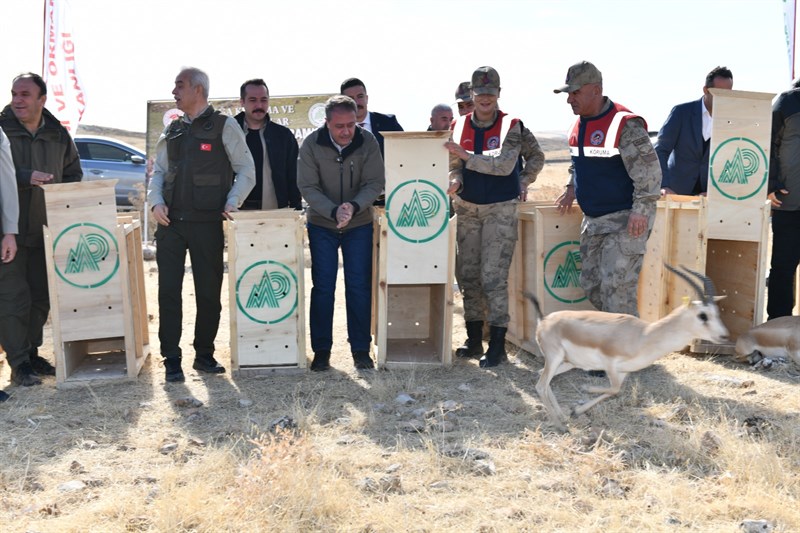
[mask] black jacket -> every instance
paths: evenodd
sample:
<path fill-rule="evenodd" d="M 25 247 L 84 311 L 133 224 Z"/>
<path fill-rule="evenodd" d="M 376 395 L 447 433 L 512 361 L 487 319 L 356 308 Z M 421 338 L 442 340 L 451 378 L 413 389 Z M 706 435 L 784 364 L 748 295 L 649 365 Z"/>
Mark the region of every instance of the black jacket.
<path fill-rule="evenodd" d="M 378 142 L 382 157 L 384 154 L 384 139 L 380 132 L 383 131 L 404 131 L 394 115 L 387 115 L 375 112 L 369 112 L 372 132 Z"/>
<path fill-rule="evenodd" d="M 43 246 L 42 226 L 46 223 L 46 212 L 43 188 L 31 185 L 31 175 L 34 170 L 54 174 L 53 183 L 80 182 L 83 175 L 77 148 L 66 129 L 60 123 L 47 109 L 43 110 L 44 125 L 33 135 L 18 121 L 9 105 L 0 112 L 0 125 L 9 139 L 16 172 L 19 198 L 19 223 L 18 244 L 39 247 Z"/>
<path fill-rule="evenodd" d="M 298 142 L 290 129 L 271 121 L 267 115 L 267 125 L 264 129 L 264 139 L 267 149 L 278 208 L 290 207 L 296 209 L 301 209 L 301 197 L 297 184 Z M 239 124 L 244 127 L 245 114 L 242 112 L 234 117 Z M 252 199 L 248 197 L 247 204 Z"/>

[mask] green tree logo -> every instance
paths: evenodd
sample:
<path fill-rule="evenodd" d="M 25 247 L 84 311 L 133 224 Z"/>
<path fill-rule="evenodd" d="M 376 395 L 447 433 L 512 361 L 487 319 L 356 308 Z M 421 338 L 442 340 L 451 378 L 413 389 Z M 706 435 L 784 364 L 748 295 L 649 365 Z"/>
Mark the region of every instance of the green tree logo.
<path fill-rule="evenodd" d="M 88 269 L 94 272 L 99 272 L 101 267 L 100 262 L 108 256 L 109 250 L 109 246 L 108 242 L 101 234 L 91 233 L 86 235 L 80 234 L 77 245 L 74 249 L 70 249 L 68 255 L 68 259 L 65 271 L 68 274 L 81 273 Z"/>
<path fill-rule="evenodd" d="M 440 187 L 430 181 L 422 179 L 416 179 L 401 183 L 390 192 L 386 204 L 386 214 L 389 227 L 393 233 L 403 240 L 414 243 L 422 243 L 430 241 L 439 236 L 447 226 L 449 218 L 448 201 L 446 194 Z"/>
<path fill-rule="evenodd" d="M 397 220 L 397 226 L 403 228 L 416 226 L 421 227 L 429 227 L 429 220 L 436 216 L 441 207 L 441 202 L 437 196 L 428 191 L 424 191 L 420 192 L 415 189 L 412 194 L 410 202 L 402 205 L 400 215 Z"/>
<path fill-rule="evenodd" d="M 582 264 L 578 241 L 565 241 L 554 246 L 546 256 L 543 264 L 544 276 L 544 287 L 552 297 L 561 302 L 571 304 L 582 302 L 587 298 L 580 284 L 580 277 Z"/>
<path fill-rule="evenodd" d="M 261 279 L 258 284 L 254 285 L 247 300 L 245 307 L 249 309 L 255 308 L 259 309 L 267 306 L 272 309 L 277 309 L 279 306 L 279 301 L 287 297 L 291 288 L 291 281 L 288 276 L 280 272 L 269 272 L 264 269 Z"/>
<path fill-rule="evenodd" d="M 236 301 L 238 309 L 251 321 L 261 324 L 275 324 L 283 321 L 295 313 L 298 305 L 298 288 L 297 275 L 286 265 L 277 261 L 265 260 L 254 263 L 246 268 L 236 281 Z"/>
<path fill-rule="evenodd" d="M 55 240 L 53 246 L 54 265 L 56 272 L 60 279 L 75 287 L 86 289 L 91 289 L 104 285 L 115 275 L 119 267 L 119 257 L 117 241 L 111 233 L 105 228 L 93 223 L 84 222 L 71 225 L 62 231 Z"/>
<path fill-rule="evenodd" d="M 761 191 L 766 183 L 768 175 L 768 162 L 764 151 L 758 144 L 751 140 L 743 137 L 735 137 L 726 140 L 719 145 L 710 159 L 709 168 L 709 178 L 714 187 L 725 197 L 735 200 L 743 200 L 752 197 Z"/>

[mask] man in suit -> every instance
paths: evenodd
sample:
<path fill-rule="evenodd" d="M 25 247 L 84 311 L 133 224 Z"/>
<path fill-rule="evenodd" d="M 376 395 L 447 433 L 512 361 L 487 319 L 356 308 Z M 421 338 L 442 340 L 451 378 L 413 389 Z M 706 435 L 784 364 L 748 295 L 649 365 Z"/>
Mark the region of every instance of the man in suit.
<path fill-rule="evenodd" d="M 357 124 L 373 134 L 378 142 L 382 157 L 384 153 L 384 139 L 380 132 L 385 131 L 404 131 L 395 116 L 368 111 L 368 95 L 364 83 L 357 78 L 349 78 L 342 83 L 340 89 L 340 93 L 353 99 L 357 105 Z"/>
<path fill-rule="evenodd" d="M 243 83 L 240 89 L 240 99 L 243 111 L 234 117 L 244 131 L 248 148 L 254 159 L 256 175 L 256 184 L 241 206 L 242 210 L 257 209 L 266 210 L 288 208 L 301 209 L 301 198 L 297 183 L 298 142 L 289 128 L 271 121 L 269 114 L 269 90 L 263 79 L 251 79 Z"/>
<path fill-rule="evenodd" d="M 660 130 L 655 148 L 662 168 L 662 194 L 680 194 L 689 195 L 706 194 L 707 188 L 710 138 L 713 95 L 709 92 L 710 88 L 733 89 L 733 74 L 728 68 L 718 66 L 707 74 L 702 98 L 675 106 Z"/>

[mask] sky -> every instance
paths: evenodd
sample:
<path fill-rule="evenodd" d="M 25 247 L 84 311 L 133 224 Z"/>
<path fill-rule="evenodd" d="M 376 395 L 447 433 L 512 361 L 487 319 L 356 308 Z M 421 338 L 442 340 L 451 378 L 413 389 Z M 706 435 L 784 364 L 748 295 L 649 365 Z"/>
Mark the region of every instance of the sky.
<path fill-rule="evenodd" d="M 706 73 L 719 64 L 732 69 L 735 90 L 775 93 L 788 89 L 791 77 L 783 23 L 782 0 L 372 0 L 350 3 L 315 0 L 70 0 L 77 66 L 86 93 L 86 109 L 82 123 L 145 132 L 147 100 L 170 99 L 174 78 L 182 66 L 197 66 L 210 74 L 212 98 L 235 97 L 243 80 L 264 77 L 273 96 L 334 93 L 345 78 L 358 77 L 366 83 L 370 110 L 395 114 L 406 131 L 426 129 L 433 105 L 454 102 L 455 87 L 481 65 L 493 65 L 501 77 L 500 107 L 535 132 L 565 132 L 574 119 L 564 94 L 554 94 L 552 89 L 563 84 L 569 65 L 582 60 L 592 61 L 603 73 L 604 94 L 646 118 L 650 130 L 658 130 L 675 104 L 700 98 Z M 42 72 L 43 0 L 13 0 L 3 0 L 4 13 L 0 20 L 0 89 L 5 82 L 8 104 L 12 77 L 23 71 Z"/>

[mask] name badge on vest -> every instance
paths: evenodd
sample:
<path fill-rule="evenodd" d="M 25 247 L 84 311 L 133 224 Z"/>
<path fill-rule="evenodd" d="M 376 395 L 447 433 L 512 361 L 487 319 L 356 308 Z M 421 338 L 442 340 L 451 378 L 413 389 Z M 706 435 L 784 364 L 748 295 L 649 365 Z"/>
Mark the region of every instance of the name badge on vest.
<path fill-rule="evenodd" d="M 212 145 L 209 143 L 201 143 L 200 146 L 200 150 L 203 151 L 209 152 L 212 151 Z"/>

